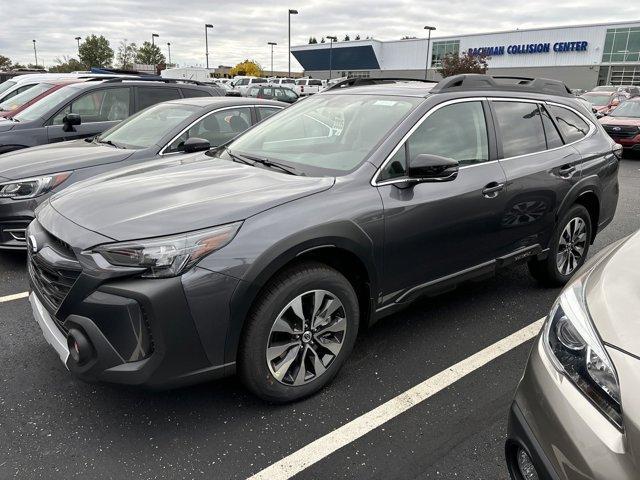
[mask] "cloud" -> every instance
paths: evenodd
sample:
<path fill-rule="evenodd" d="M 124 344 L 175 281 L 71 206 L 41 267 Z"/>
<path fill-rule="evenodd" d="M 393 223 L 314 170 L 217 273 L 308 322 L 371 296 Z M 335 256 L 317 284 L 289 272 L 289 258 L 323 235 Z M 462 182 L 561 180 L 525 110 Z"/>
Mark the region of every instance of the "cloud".
<path fill-rule="evenodd" d="M 0 53 L 22 63 L 32 63 L 34 59 L 32 39 L 37 39 L 38 61 L 52 66 L 56 57 L 77 56 L 76 36 L 103 35 L 108 38 L 114 51 L 123 38 L 140 44 L 151 39 L 151 32 L 161 35 L 156 41 L 166 54 L 166 43 L 171 42 L 172 61 L 185 65 L 201 65 L 205 64 L 204 23 L 212 23 L 214 27 L 209 33 L 210 66 L 233 65 L 247 58 L 255 59 L 266 68 L 270 68 L 270 50 L 266 42 L 275 41 L 274 66 L 276 70 L 287 70 L 287 8 L 297 8 L 301 14 L 292 17 L 292 45 L 305 44 L 310 36 L 337 35 L 341 40 L 345 34 L 369 36 L 383 40 L 423 35 L 424 24 L 436 25 L 438 36 L 572 24 L 624 21 L 637 15 L 632 3 L 617 5 L 615 9 L 602 9 L 601 2 L 594 0 L 559 2 L 542 0 L 529 4 L 516 0 L 505 0 L 495 3 L 448 0 L 445 8 L 440 0 L 357 0 L 349 2 L 342 0 L 306 0 L 298 4 L 253 0 L 233 1 L 213 0 L 68 0 L 64 2 L 52 2 L 48 0 L 2 0 L 5 21 L 0 32 Z M 300 66 L 292 56 L 292 69 L 301 70 Z"/>

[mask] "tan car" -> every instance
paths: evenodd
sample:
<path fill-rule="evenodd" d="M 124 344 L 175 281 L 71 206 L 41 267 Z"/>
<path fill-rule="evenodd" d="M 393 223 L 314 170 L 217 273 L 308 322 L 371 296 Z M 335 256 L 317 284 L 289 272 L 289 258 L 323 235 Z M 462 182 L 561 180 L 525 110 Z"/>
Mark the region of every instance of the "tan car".
<path fill-rule="evenodd" d="M 534 346 L 511 408 L 506 446 L 506 458 L 512 480 L 568 479 L 585 480 L 640 480 L 640 231 L 606 248 L 583 266 L 557 299 Z"/>

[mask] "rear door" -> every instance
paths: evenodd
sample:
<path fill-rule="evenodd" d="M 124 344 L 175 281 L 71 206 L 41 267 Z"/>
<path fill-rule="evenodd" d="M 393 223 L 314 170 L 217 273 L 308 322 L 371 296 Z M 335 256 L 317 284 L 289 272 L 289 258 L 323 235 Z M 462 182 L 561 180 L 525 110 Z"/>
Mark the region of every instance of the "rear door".
<path fill-rule="evenodd" d="M 563 139 L 543 102 L 520 99 L 492 99 L 490 103 L 496 128 L 500 160 L 507 177 L 507 184 L 504 194 L 508 202 L 501 221 L 502 232 L 495 245 L 502 255 L 529 247 L 546 248 L 553 232 L 561 203 L 571 188 L 580 180 L 581 157 L 575 148 Z"/>
<path fill-rule="evenodd" d="M 495 142 L 487 102 L 480 99 L 465 99 L 439 105 L 430 111 L 383 165 L 374 183 L 378 188 L 384 205 L 385 231 L 384 274 L 386 281 L 384 289 L 388 297 L 410 289 L 418 290 L 427 283 L 441 280 L 448 276 L 489 263 L 486 267 L 490 268 L 495 257 L 494 242 L 504 208 L 504 196 L 501 191 L 507 179 L 496 157 Z M 420 154 L 432 154 L 459 160 L 460 168 L 457 178 L 451 181 L 421 183 L 408 186 L 402 182 L 406 175 L 407 159 Z"/>
<path fill-rule="evenodd" d="M 132 108 L 132 102 L 131 87 L 125 86 L 120 86 L 113 88 L 98 88 L 82 94 L 68 104 L 47 121 L 46 125 L 47 135 L 50 143 L 89 137 L 96 135 L 110 128 L 129 116 Z M 76 113 L 80 115 L 82 123 L 66 131 L 63 123 L 63 119 L 67 113 Z"/>

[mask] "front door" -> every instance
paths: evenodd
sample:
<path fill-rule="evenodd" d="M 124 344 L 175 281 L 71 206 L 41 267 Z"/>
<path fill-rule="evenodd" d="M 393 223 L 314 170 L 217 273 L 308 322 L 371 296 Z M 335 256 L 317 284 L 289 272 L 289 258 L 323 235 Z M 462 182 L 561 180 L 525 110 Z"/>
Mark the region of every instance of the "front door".
<path fill-rule="evenodd" d="M 401 298 L 409 290 L 495 259 L 493 246 L 504 208 L 503 189 L 507 178 L 495 157 L 495 143 L 490 141 L 492 133 L 487 127 L 489 115 L 487 103 L 480 100 L 462 100 L 435 108 L 396 151 L 383 167 L 376 181 L 384 205 L 385 233 L 383 303 Z M 408 187 L 401 182 L 406 173 L 407 160 L 424 153 L 448 157 L 460 162 L 458 177 L 451 181 L 415 184 Z"/>

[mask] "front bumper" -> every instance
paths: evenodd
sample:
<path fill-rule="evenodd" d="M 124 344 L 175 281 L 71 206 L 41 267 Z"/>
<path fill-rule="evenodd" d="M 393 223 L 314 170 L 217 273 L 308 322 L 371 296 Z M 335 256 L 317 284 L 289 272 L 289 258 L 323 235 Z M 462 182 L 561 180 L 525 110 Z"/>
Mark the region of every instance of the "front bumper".
<path fill-rule="evenodd" d="M 29 224 L 34 218 L 34 210 L 40 203 L 39 199 L 13 200 L 4 198 L 0 200 L 0 249 L 11 250 L 26 250 L 26 229 Z"/>
<path fill-rule="evenodd" d="M 523 377 L 518 387 L 510 417 L 506 447 L 507 462 L 513 480 L 522 480 L 516 473 L 513 452 L 517 446 L 525 449 L 531 458 L 541 479 L 567 480 L 571 479 L 590 480 L 630 480 L 639 478 L 631 455 L 628 450 L 625 435 L 610 423 L 574 385 L 569 379 L 555 369 L 550 360 L 539 337 L 533 348 Z"/>
<path fill-rule="evenodd" d="M 222 377 L 234 373 L 235 363 L 224 363 L 231 297 L 239 281 L 233 278 L 196 267 L 179 277 L 163 279 L 131 278 L 130 273 L 93 270 L 83 263 L 81 268 L 70 246 L 46 231 L 38 221 L 34 221 L 27 231 L 36 238 L 37 252 L 29 251 L 29 267 L 33 313 L 46 338 L 68 369 L 76 376 L 87 381 L 102 381 L 158 388 L 174 387 Z M 69 353 L 67 337 L 78 331 L 89 341 L 91 355 L 80 362 Z M 68 225 L 71 233 L 79 234 L 78 226 Z M 74 250 L 77 258 L 86 261 L 79 250 Z"/>

